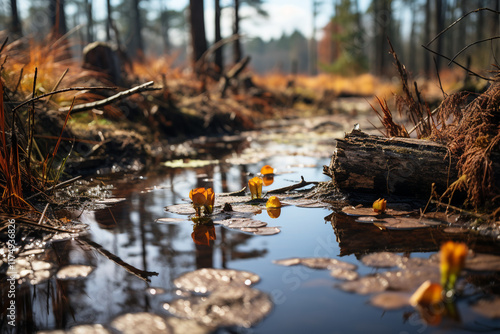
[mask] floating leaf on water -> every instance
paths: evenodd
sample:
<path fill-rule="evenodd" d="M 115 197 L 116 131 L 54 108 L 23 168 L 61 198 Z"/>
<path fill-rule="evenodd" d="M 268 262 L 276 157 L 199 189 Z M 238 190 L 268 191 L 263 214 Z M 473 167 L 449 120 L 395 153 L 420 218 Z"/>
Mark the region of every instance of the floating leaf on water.
<path fill-rule="evenodd" d="M 372 216 L 359 216 L 355 221 L 359 223 L 385 223 L 385 221 L 379 218 Z"/>
<path fill-rule="evenodd" d="M 326 258 L 318 257 L 314 258 L 313 257 L 309 258 L 291 258 L 279 260 L 274 260 L 273 263 L 285 266 L 289 266 L 301 264 L 313 269 L 338 269 L 336 268 L 347 270 L 356 270 L 357 266 L 356 265 L 339 260 L 331 258 Z"/>
<path fill-rule="evenodd" d="M 211 327 L 228 326 L 239 326 L 248 328 L 261 321 L 264 317 L 268 315 L 272 309 L 273 304 L 268 295 L 258 290 L 243 286 L 229 286 L 216 289 L 209 296 L 205 297 L 198 296 L 187 299 L 177 299 L 170 303 L 164 304 L 164 308 L 169 312 L 179 317 L 193 319 L 201 323 Z"/>
<path fill-rule="evenodd" d="M 166 320 L 168 324 L 172 329 L 174 333 L 179 334 L 187 333 L 192 334 L 207 334 L 213 332 L 213 326 L 212 328 L 208 326 L 201 324 L 194 320 L 190 319 L 183 319 L 175 317 L 168 317 Z"/>
<path fill-rule="evenodd" d="M 401 268 L 414 271 L 439 271 L 439 258 L 436 256 L 432 256 L 428 258 L 410 257 L 411 258 L 403 257 L 402 260 L 398 264 Z"/>
<path fill-rule="evenodd" d="M 359 207 L 347 206 L 342 209 L 342 212 L 348 215 L 355 216 L 378 216 L 379 214 L 378 212 L 374 212 L 372 208 L 363 207 Z"/>
<path fill-rule="evenodd" d="M 315 258 L 301 258 L 301 264 L 314 269 L 327 269 L 340 268 L 348 270 L 356 270 L 357 266 L 353 264 L 332 258 L 322 258 L 319 257 Z"/>
<path fill-rule="evenodd" d="M 402 261 L 402 256 L 394 253 L 388 252 L 379 252 L 375 253 L 367 254 L 360 259 L 362 263 L 367 266 L 381 268 L 388 268 L 396 266 Z"/>
<path fill-rule="evenodd" d="M 180 159 L 176 159 L 178 160 L 174 160 L 163 162 L 162 164 L 167 167 L 172 168 L 197 168 L 206 166 L 219 163 L 218 162 L 218 160 L 202 160 L 190 159 L 186 160 Z"/>
<path fill-rule="evenodd" d="M 299 198 L 297 199 L 288 199 L 284 201 L 281 202 L 284 204 L 293 205 L 297 207 L 310 208 L 328 208 L 329 204 L 326 203 L 321 201 L 309 199 Z"/>
<path fill-rule="evenodd" d="M 290 259 L 273 260 L 273 263 L 284 266 L 292 266 L 300 264 L 301 260 L 300 258 L 288 258 Z"/>
<path fill-rule="evenodd" d="M 206 293 L 212 291 L 221 286 L 237 285 L 246 286 L 254 284 L 260 280 L 259 276 L 251 272 L 228 269 L 224 269 L 204 268 L 189 272 L 184 274 L 174 280 L 174 284 L 177 288 L 198 293 Z"/>
<path fill-rule="evenodd" d="M 63 280 L 78 279 L 87 277 L 94 269 L 94 267 L 86 265 L 69 265 L 62 268 L 58 271 L 56 275 L 57 279 Z"/>
<path fill-rule="evenodd" d="M 159 223 L 178 223 L 189 222 L 191 221 L 184 218 L 178 218 L 166 217 L 164 218 L 160 218 L 156 219 L 156 222 Z"/>
<path fill-rule="evenodd" d="M 172 205 L 165 207 L 165 209 L 166 211 L 178 214 L 186 215 L 190 215 L 195 214 L 195 209 L 194 209 L 192 204 L 191 203 L 188 203 L 184 204 L 178 204 Z"/>
<path fill-rule="evenodd" d="M 243 232 L 251 233 L 257 235 L 274 235 L 280 233 L 281 231 L 278 227 L 274 227 L 264 226 L 266 227 L 252 228 L 241 228 L 240 230 Z"/>
<path fill-rule="evenodd" d="M 263 207 L 257 206 L 259 205 L 243 204 L 236 204 L 232 205 L 233 212 L 248 213 L 258 214 L 262 212 Z"/>
<path fill-rule="evenodd" d="M 476 271 L 500 271 L 500 256 L 496 255 L 488 254 L 483 254 L 479 253 L 471 257 L 466 258 L 465 265 L 465 269 Z"/>
<path fill-rule="evenodd" d="M 115 204 L 126 200 L 126 198 L 103 198 L 105 199 L 101 199 L 95 200 L 96 205 L 97 204 Z"/>
<path fill-rule="evenodd" d="M 103 326 L 104 325 L 98 324 L 89 324 L 85 325 L 79 325 L 71 328 L 68 332 L 68 334 L 108 334 L 112 333 Z"/>
<path fill-rule="evenodd" d="M 142 333 L 159 334 L 163 334 L 174 333 L 170 329 L 165 319 L 159 315 L 143 312 L 138 313 L 130 313 L 122 315 L 114 319 L 111 323 L 111 327 L 112 327 L 120 331 L 124 334 L 138 334 Z"/>
<path fill-rule="evenodd" d="M 374 296 L 370 298 L 370 303 L 375 306 L 382 308 L 386 310 L 393 310 L 402 308 L 410 305 L 409 302 L 409 295 L 404 293 L 396 292 L 384 292 Z"/>
<path fill-rule="evenodd" d="M 384 222 L 383 227 L 388 230 L 412 230 L 422 228 L 429 228 L 429 226 L 425 225 L 421 222 L 420 222 L 419 218 L 407 217 L 394 217 L 390 218 L 383 218 Z"/>
<path fill-rule="evenodd" d="M 363 277 L 357 280 L 345 282 L 339 285 L 341 289 L 348 292 L 352 292 L 360 294 L 368 294 L 380 292 L 386 290 L 389 285 L 386 279 L 376 276 L 366 276 L 368 277 Z"/>
<path fill-rule="evenodd" d="M 413 270 L 391 271 L 385 272 L 380 274 L 380 277 L 383 277 L 388 282 L 390 290 L 401 291 L 409 291 L 407 292 L 415 291 L 421 284 L 427 280 L 438 281 L 440 280 L 440 274 L 438 268 L 427 268 L 427 270 Z"/>
<path fill-rule="evenodd" d="M 244 228 L 258 228 L 262 227 L 267 226 L 267 223 L 249 218 L 231 218 L 221 222 L 221 224 L 229 228 L 235 228 L 239 229 Z"/>
<path fill-rule="evenodd" d="M 452 234 L 456 234 L 467 233 L 468 231 L 468 229 L 467 228 L 457 227 L 450 226 L 443 229 L 443 232 Z"/>
<path fill-rule="evenodd" d="M 471 309 L 476 312 L 485 317 L 493 319 L 498 318 L 500 318 L 500 297 L 497 296 L 491 299 L 481 299 L 476 303 L 471 306 Z"/>
<path fill-rule="evenodd" d="M 355 280 L 359 278 L 359 274 L 355 271 L 342 268 L 334 268 L 330 271 L 330 275 L 335 278 L 340 280 L 351 281 Z"/>

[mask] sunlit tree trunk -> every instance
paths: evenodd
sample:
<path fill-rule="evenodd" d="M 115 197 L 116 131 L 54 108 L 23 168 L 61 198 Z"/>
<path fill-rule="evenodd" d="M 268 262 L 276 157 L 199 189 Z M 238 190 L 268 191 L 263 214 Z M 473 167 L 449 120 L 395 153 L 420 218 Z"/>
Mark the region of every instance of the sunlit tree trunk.
<path fill-rule="evenodd" d="M 18 13 L 17 4 L 17 0 L 10 0 L 11 14 L 11 32 L 14 36 L 18 37 L 22 36 L 22 28 L 20 20 Z"/>
<path fill-rule="evenodd" d="M 239 0 L 234 0 L 234 8 L 233 29 L 233 34 L 239 34 L 239 23 L 240 19 L 239 14 Z M 233 59 L 234 63 L 238 63 L 241 60 L 242 56 L 240 39 L 236 39 L 233 44 Z"/>
<path fill-rule="evenodd" d="M 204 19 L 204 6 L 203 1 L 197 0 L 190 0 L 190 6 L 189 4 L 190 13 L 189 18 L 190 22 L 191 38 L 192 53 L 191 58 L 193 65 L 200 59 L 203 54 L 207 49 L 207 44 L 206 39 Z"/>
<path fill-rule="evenodd" d="M 215 0 L 215 38 L 214 43 L 218 42 L 222 39 L 221 34 L 220 19 L 221 15 L 220 0 Z M 221 47 L 215 50 L 215 66 L 218 72 L 221 73 L 223 69 L 223 58 L 222 47 Z"/>

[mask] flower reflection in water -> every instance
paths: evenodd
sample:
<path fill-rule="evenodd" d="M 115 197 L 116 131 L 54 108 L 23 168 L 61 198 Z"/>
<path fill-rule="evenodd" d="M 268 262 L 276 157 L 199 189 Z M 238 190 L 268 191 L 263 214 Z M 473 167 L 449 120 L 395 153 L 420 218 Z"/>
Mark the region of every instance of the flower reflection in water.
<path fill-rule="evenodd" d="M 193 231 L 191 236 L 195 244 L 199 245 L 203 245 L 210 246 L 210 242 L 216 240 L 216 234 L 214 225 L 212 219 L 200 218 L 192 218 L 192 220 L 195 224 L 193 226 Z"/>

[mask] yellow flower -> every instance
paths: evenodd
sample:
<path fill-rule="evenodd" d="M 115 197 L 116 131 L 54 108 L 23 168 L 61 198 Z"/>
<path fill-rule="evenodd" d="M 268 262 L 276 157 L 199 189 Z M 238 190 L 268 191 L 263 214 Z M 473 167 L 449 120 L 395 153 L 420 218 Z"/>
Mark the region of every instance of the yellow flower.
<path fill-rule="evenodd" d="M 430 281 L 425 281 L 413 294 L 410 298 L 410 304 L 415 307 L 416 305 L 429 306 L 434 305 L 440 303 L 442 300 L 442 287 L 437 283 L 433 283 Z"/>
<path fill-rule="evenodd" d="M 274 172 L 273 168 L 269 165 L 266 165 L 262 167 L 260 173 L 263 175 L 273 174 Z"/>
<path fill-rule="evenodd" d="M 455 284 L 458 277 L 460 273 L 464 266 L 466 257 L 468 252 L 468 248 L 466 244 L 462 243 L 456 243 L 452 241 L 448 241 L 441 246 L 440 255 L 441 284 L 443 288 L 447 294 L 454 289 Z"/>
<path fill-rule="evenodd" d="M 211 188 L 206 189 L 202 187 L 196 188 L 191 190 L 189 194 L 190 199 L 193 201 L 193 205 L 195 209 L 197 217 L 201 215 L 201 208 L 204 207 L 206 213 L 211 214 L 213 211 L 215 196 L 213 189 Z"/>
<path fill-rule="evenodd" d="M 386 205 L 387 201 L 384 199 L 377 199 L 373 204 L 373 208 L 374 212 L 380 213 L 384 213 L 386 209 Z"/>
<path fill-rule="evenodd" d="M 262 189 L 263 181 L 262 179 L 258 177 L 254 177 L 248 181 L 249 188 L 251 193 L 251 199 L 260 199 L 262 196 Z"/>
<path fill-rule="evenodd" d="M 205 211 L 210 214 L 213 212 L 214 203 L 215 199 L 215 194 L 212 188 L 208 188 L 205 193 L 206 195 L 206 201 L 204 205 Z"/>
<path fill-rule="evenodd" d="M 206 201 L 206 189 L 202 187 L 198 188 L 196 188 L 191 190 L 189 194 L 190 199 L 193 201 L 193 205 L 199 207 L 204 205 Z"/>
<path fill-rule="evenodd" d="M 277 196 L 271 196 L 266 203 L 266 208 L 277 208 L 281 207 L 281 203 Z"/>

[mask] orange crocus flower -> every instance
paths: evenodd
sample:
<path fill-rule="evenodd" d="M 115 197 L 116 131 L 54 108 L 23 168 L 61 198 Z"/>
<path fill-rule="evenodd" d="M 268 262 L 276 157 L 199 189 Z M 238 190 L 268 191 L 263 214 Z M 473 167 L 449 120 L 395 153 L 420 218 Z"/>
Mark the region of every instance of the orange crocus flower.
<path fill-rule="evenodd" d="M 377 199 L 373 204 L 373 208 L 374 212 L 380 213 L 384 213 L 386 210 L 386 205 L 387 201 L 384 199 Z"/>
<path fill-rule="evenodd" d="M 448 241 L 441 246 L 440 255 L 441 284 L 443 288 L 446 292 L 453 290 L 457 279 L 460 273 L 464 266 L 466 257 L 468 252 L 468 248 L 466 244 L 462 243 L 456 243 L 452 241 Z"/>

